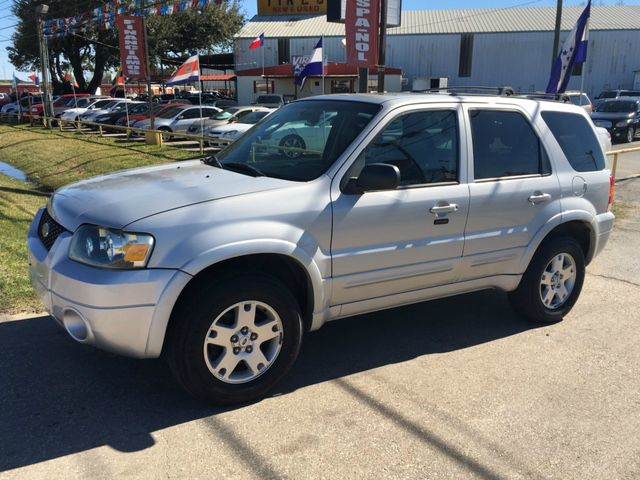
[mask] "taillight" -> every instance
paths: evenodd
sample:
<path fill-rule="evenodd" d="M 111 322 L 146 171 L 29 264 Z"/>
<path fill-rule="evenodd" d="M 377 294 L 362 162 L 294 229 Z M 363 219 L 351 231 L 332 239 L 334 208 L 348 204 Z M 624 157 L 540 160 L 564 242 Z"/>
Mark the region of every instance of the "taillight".
<path fill-rule="evenodd" d="M 615 179 L 614 175 L 610 175 L 610 186 L 608 204 L 609 209 L 611 209 L 615 199 L 616 188 L 615 183 Z"/>

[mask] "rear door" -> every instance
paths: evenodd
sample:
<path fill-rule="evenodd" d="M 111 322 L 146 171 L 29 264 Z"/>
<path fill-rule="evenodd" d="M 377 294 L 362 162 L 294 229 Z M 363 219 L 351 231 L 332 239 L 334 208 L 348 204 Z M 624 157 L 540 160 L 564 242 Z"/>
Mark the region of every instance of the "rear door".
<path fill-rule="evenodd" d="M 499 274 L 522 273 L 517 271 L 520 259 L 525 249 L 542 226 L 551 218 L 560 214 L 561 191 L 557 177 L 552 171 L 549 158 L 537 131 L 526 111 L 510 106 L 498 106 L 494 107 L 467 105 L 465 109 L 468 121 L 468 134 L 470 138 L 470 210 L 466 228 L 463 264 L 464 276 L 466 280 Z"/>

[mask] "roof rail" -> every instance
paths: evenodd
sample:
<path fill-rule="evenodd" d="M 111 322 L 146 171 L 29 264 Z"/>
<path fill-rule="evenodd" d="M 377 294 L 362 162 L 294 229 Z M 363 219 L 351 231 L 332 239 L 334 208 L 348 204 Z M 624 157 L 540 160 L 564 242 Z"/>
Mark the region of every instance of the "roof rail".
<path fill-rule="evenodd" d="M 518 97 L 526 98 L 536 100 L 543 100 L 558 101 L 566 103 L 570 101 L 570 99 L 568 95 L 564 93 L 558 93 L 556 94 L 540 92 L 536 92 L 532 93 L 525 93 L 517 94 Z"/>
<path fill-rule="evenodd" d="M 484 95 L 493 94 L 501 96 L 511 96 L 516 94 L 513 88 L 509 86 L 494 87 L 478 86 L 453 86 L 451 87 L 446 87 L 417 90 L 411 91 L 414 93 L 444 93 L 452 95 L 456 95 L 462 93 L 469 95 Z"/>

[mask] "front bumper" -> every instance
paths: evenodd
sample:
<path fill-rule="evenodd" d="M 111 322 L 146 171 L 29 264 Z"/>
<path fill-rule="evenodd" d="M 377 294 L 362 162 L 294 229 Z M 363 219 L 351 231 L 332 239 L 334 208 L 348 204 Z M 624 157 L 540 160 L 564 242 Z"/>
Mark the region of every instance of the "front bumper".
<path fill-rule="evenodd" d="M 28 234 L 29 266 L 31 281 L 36 292 L 46 309 L 74 340 L 116 353 L 139 358 L 154 358 L 160 355 L 170 314 L 181 291 L 192 277 L 180 270 L 162 269 L 120 270 L 99 269 L 72 261 L 67 256 L 71 235 L 67 232 L 62 233 L 48 252 L 38 236 L 37 227 L 44 208 L 36 216 Z"/>

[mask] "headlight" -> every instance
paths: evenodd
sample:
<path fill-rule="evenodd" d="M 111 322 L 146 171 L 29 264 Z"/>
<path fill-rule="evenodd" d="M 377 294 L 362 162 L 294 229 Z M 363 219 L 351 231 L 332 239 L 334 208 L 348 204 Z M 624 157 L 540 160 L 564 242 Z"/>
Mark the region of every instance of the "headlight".
<path fill-rule="evenodd" d="M 627 120 L 620 121 L 616 123 L 616 127 L 624 127 L 628 126 L 631 121 L 631 119 L 627 119 Z"/>
<path fill-rule="evenodd" d="M 229 137 L 236 136 L 238 132 L 237 130 L 233 130 L 225 132 L 222 135 L 222 137 Z"/>
<path fill-rule="evenodd" d="M 98 267 L 120 269 L 127 269 L 144 268 L 147 264 L 154 245 L 154 239 L 151 235 L 125 232 L 92 225 L 83 225 L 77 229 L 72 238 L 69 253 L 70 258 L 78 262 Z"/>

